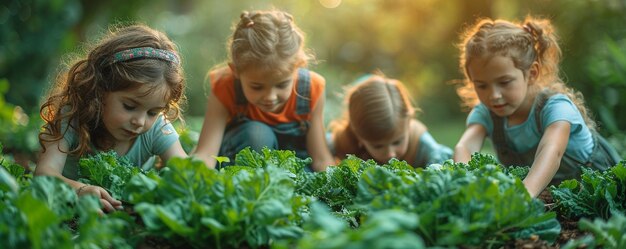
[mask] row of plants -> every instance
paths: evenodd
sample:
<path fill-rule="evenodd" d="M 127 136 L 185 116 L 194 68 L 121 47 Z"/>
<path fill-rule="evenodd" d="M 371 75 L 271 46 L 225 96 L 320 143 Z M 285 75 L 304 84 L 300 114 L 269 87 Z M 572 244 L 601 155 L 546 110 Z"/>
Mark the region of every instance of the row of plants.
<path fill-rule="evenodd" d="M 290 151 L 263 150 L 261 154 L 244 148 L 236 157 L 235 165 L 218 171 L 209 169 L 199 160 L 174 158 L 161 169 L 142 170 L 112 152 L 101 153 L 81 160 L 81 181 L 104 187 L 125 205 L 125 209 L 101 216 L 99 201 L 92 196 L 78 197 L 68 185 L 53 177 L 33 177 L 19 165 L 1 157 L 0 184 L 0 240 L 3 248 L 132 248 L 143 247 L 194 248 L 500 248 L 516 240 L 534 238 L 554 243 L 561 230 L 556 211 L 546 211 L 542 201 L 529 196 L 520 180 L 528 171 L 521 167 L 504 168 L 490 155 L 475 154 L 468 164 L 449 161 L 424 168 L 414 168 L 402 161 L 392 160 L 385 165 L 350 157 L 324 172 L 315 173 L 305 170 L 311 159 L 299 159 Z M 586 172 L 580 182 L 573 180 L 552 188 L 559 214 L 598 219 L 594 221 L 583 219 L 579 225 L 591 235 L 571 242 L 561 248 L 575 248 L 581 245 L 595 245 L 616 249 L 625 244 L 626 219 L 623 215 L 623 174 L 626 170 L 623 162 L 604 173 Z M 614 176 L 615 195 L 580 197 L 587 192 L 595 193 L 601 190 L 589 190 L 589 186 L 600 187 L 595 181 L 603 181 Z M 601 209 L 595 213 L 581 212 L 570 201 L 577 200 Z M 607 215 L 600 203 L 603 197 L 609 203 L 611 215 Z M 586 181 L 600 176 L 605 177 L 599 180 Z"/>

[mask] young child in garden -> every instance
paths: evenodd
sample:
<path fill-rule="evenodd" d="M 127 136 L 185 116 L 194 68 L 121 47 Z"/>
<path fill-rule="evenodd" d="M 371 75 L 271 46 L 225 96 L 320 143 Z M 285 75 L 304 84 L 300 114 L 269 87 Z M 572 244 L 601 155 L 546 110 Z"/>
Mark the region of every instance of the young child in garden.
<path fill-rule="evenodd" d="M 45 125 L 39 135 L 42 151 L 34 174 L 55 176 L 60 178 L 77 190 L 78 195 L 90 194 L 98 196 L 105 210 L 110 211 L 121 207 L 121 202 L 112 198 L 103 188 L 78 182 L 78 161 L 80 157 L 90 153 L 113 150 L 119 155 L 127 157 L 131 162 L 141 166 L 150 156 L 159 155 L 164 162 L 174 156 L 187 157 L 178 139 L 178 135 L 171 123 L 180 117 L 180 104 L 184 99 L 185 80 L 175 44 L 163 33 L 142 25 L 133 25 L 114 29 L 89 51 L 88 55 L 74 63 L 66 73 L 60 74 L 40 110 L 41 117 L 45 120 Z"/>
<path fill-rule="evenodd" d="M 228 65 L 210 71 L 208 75 L 211 85 L 211 89 L 204 122 L 194 156 L 204 161 L 209 168 L 216 168 L 216 156 L 226 156 L 233 160 L 236 153 L 247 146 L 258 151 L 266 146 L 271 149 L 294 150 L 297 156 L 302 158 L 310 156 L 313 160 L 311 167 L 316 171 L 321 171 L 334 162 L 326 143 L 323 118 L 325 79 L 318 74 L 304 68 L 312 57 L 305 51 L 303 33 L 295 24 L 290 14 L 278 10 L 243 12 L 238 23 L 234 27 L 234 32 L 228 43 L 230 59 Z"/>
<path fill-rule="evenodd" d="M 460 47 L 461 51 L 460 66 L 464 71 L 466 79 L 464 86 L 459 89 L 459 95 L 469 107 L 473 107 L 467 119 L 467 127 L 455 148 L 454 161 L 467 162 L 472 154 L 481 150 L 485 137 L 489 136 L 493 142 L 499 161 L 505 165 L 531 166 L 529 172 L 523 182 L 531 196 L 537 197 L 548 184 L 556 184 L 565 179 L 579 178 L 582 167 L 589 167 L 600 170 L 605 170 L 620 160 L 616 152 L 595 130 L 595 126 L 584 105 L 582 95 L 567 86 L 559 77 L 559 67 L 561 52 L 550 20 L 529 17 L 522 23 L 516 23 L 504 20 L 481 20 L 466 32 Z"/>
<path fill-rule="evenodd" d="M 386 163 L 392 158 L 403 160 L 415 167 L 423 167 L 433 163 L 440 163 L 452 157 L 452 150 L 448 147 L 437 143 L 428 131 L 426 126 L 414 117 L 416 109 L 412 104 L 407 90 L 400 81 L 387 78 L 382 75 L 365 75 L 355 83 L 346 98 L 347 109 L 344 118 L 331 122 L 332 136 L 332 146 L 336 157 L 343 160 L 349 153 L 363 159 L 373 159 L 379 163 Z"/>

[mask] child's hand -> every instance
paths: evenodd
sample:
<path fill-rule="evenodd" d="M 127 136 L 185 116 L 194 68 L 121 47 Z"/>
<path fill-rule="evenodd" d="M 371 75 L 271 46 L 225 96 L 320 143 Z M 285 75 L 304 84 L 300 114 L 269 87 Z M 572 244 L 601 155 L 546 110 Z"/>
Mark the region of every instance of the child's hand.
<path fill-rule="evenodd" d="M 106 190 L 101 187 L 92 185 L 86 185 L 78 189 L 77 193 L 79 196 L 82 195 L 89 194 L 97 196 L 100 200 L 101 204 L 103 208 L 106 212 L 111 212 L 117 210 L 122 209 L 122 203 L 110 196 L 110 195 Z"/>

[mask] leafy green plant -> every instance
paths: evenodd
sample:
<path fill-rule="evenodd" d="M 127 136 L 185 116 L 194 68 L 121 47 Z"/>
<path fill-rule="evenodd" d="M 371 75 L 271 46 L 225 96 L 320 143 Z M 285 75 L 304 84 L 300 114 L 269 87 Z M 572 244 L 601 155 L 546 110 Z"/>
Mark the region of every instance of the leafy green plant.
<path fill-rule="evenodd" d="M 4 157 L 5 156 L 1 153 L 3 149 L 2 143 L 0 143 L 0 163 L 2 171 L 0 173 L 0 182 L 6 187 L 0 187 L 1 188 L 7 188 L 3 191 L 7 191 L 10 189 L 16 192 L 19 187 L 26 187 L 30 185 L 30 181 L 32 177 L 32 174 L 27 174 L 25 168 L 20 165 L 16 164 L 15 162 Z"/>
<path fill-rule="evenodd" d="M 424 240 L 427 245 L 446 246 L 456 246 L 465 245 L 491 248 L 501 246 L 504 241 L 516 238 L 527 238 L 534 234 L 547 241 L 555 241 L 560 231 L 560 225 L 555 218 L 556 214 L 551 212 L 545 213 L 542 201 L 531 198 L 519 178 L 514 178 L 503 172 L 498 165 L 481 163 L 482 158 L 474 156 L 469 165 L 446 162 L 442 165 L 433 165 L 413 176 L 409 174 L 399 175 L 384 167 L 374 167 L 366 169 L 361 176 L 355 203 L 360 207 L 369 211 L 364 214 L 363 219 L 367 220 L 370 212 L 392 209 L 400 209 L 419 215 L 420 223 L 416 231 Z"/>
<path fill-rule="evenodd" d="M 363 171 L 367 168 L 377 166 L 373 160 L 365 161 L 350 155 L 347 159 L 343 160 L 335 167 L 329 167 L 325 172 L 321 172 L 316 174 L 298 188 L 299 193 L 310 195 L 315 197 L 324 202 L 334 211 L 341 212 L 353 204 L 353 200 L 356 196 L 357 192 L 357 184 Z"/>
<path fill-rule="evenodd" d="M 580 180 L 573 179 L 564 181 L 557 186 L 551 186 L 550 190 L 559 213 L 567 217 L 575 219 L 585 217 L 589 218 L 598 217 L 605 219 L 610 217 L 612 212 L 626 212 L 626 161 L 621 161 L 620 163 L 603 172 L 587 168 L 583 168 L 583 173 Z"/>
<path fill-rule="evenodd" d="M 136 212 L 140 214 L 148 234 L 158 238 L 163 238 L 177 246 L 204 247 L 208 245 L 217 248 L 238 248 L 244 246 L 255 248 L 268 245 L 272 241 L 285 238 L 298 238 L 301 234 L 300 221 L 295 219 L 303 215 L 293 215 L 294 210 L 303 210 L 296 205 L 306 205 L 299 196 L 294 196 L 294 182 L 289 172 L 272 165 L 252 171 L 235 169 L 229 173 L 230 166 L 221 171 L 209 170 L 202 162 L 189 159 L 174 158 L 168 162 L 167 170 L 162 173 L 159 180 L 153 180 L 155 195 L 143 192 L 149 196 L 133 195 L 136 200 L 141 200 L 135 207 Z M 147 177 L 136 176 L 146 181 L 151 181 Z"/>
<path fill-rule="evenodd" d="M 284 169 L 294 174 L 302 173 L 311 162 L 311 158 L 302 159 L 295 156 L 295 152 L 287 150 L 271 150 L 266 147 L 259 153 L 247 147 L 237 153 L 235 157 L 235 166 L 241 166 L 255 168 L 264 168 L 272 166 Z"/>
<path fill-rule="evenodd" d="M 78 198 L 72 188 L 57 178 L 47 176 L 33 177 L 30 186 L 14 191 L 6 191 L 0 186 L 0 245 L 5 248 L 131 248 L 122 236 L 126 221 L 115 218 L 102 219 L 99 215 L 100 209 L 100 203 L 97 198 L 90 196 Z M 75 224 L 79 227 L 78 231 L 74 231 L 70 224 Z"/>
<path fill-rule="evenodd" d="M 623 213 L 617 212 L 612 214 L 611 218 L 607 220 L 601 218 L 597 218 L 592 221 L 588 219 L 581 219 L 579 223 L 580 230 L 589 232 L 591 234 L 582 238 L 570 241 L 561 248 L 566 249 L 572 249 L 584 247 L 587 248 L 598 248 L 617 249 L 626 248 L 626 234 L 623 232 L 626 231 L 626 218 Z"/>
<path fill-rule="evenodd" d="M 222 156 L 212 156 L 218 163 L 218 168 L 221 168 L 222 164 L 222 163 L 226 162 L 226 163 L 230 162 L 230 158 Z"/>
<path fill-rule="evenodd" d="M 115 151 L 112 150 L 107 152 L 101 152 L 94 155 L 87 156 L 79 160 L 79 164 L 80 174 L 82 181 L 88 184 L 97 185 L 102 187 L 109 191 L 113 198 L 120 199 L 124 199 L 125 188 L 128 181 L 130 181 L 133 176 L 143 173 L 141 169 L 134 165 L 127 159 L 124 157 L 119 157 Z"/>
<path fill-rule="evenodd" d="M 323 249 L 346 248 L 370 248 L 374 249 L 391 248 L 400 248 L 413 249 L 426 248 L 421 238 L 412 231 L 417 228 L 419 221 L 418 215 L 400 210 L 388 210 L 372 213 L 369 219 L 356 229 L 352 229 L 345 221 L 334 216 L 327 206 L 319 202 L 316 202 L 311 204 L 311 215 L 303 226 L 307 233 L 301 238 L 295 241 L 280 241 L 272 246 L 272 248 L 282 249 L 291 248 L 298 248 L 307 249 L 312 248 Z"/>

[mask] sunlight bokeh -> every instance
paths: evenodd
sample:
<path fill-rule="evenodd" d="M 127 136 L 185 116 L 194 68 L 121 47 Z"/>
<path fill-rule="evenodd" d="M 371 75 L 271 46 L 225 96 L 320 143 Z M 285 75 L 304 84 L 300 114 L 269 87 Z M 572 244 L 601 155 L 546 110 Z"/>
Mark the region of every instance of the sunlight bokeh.
<path fill-rule="evenodd" d="M 330 9 L 338 7 L 341 4 L 342 0 L 319 0 L 320 4 L 326 8 L 328 8 Z"/>

